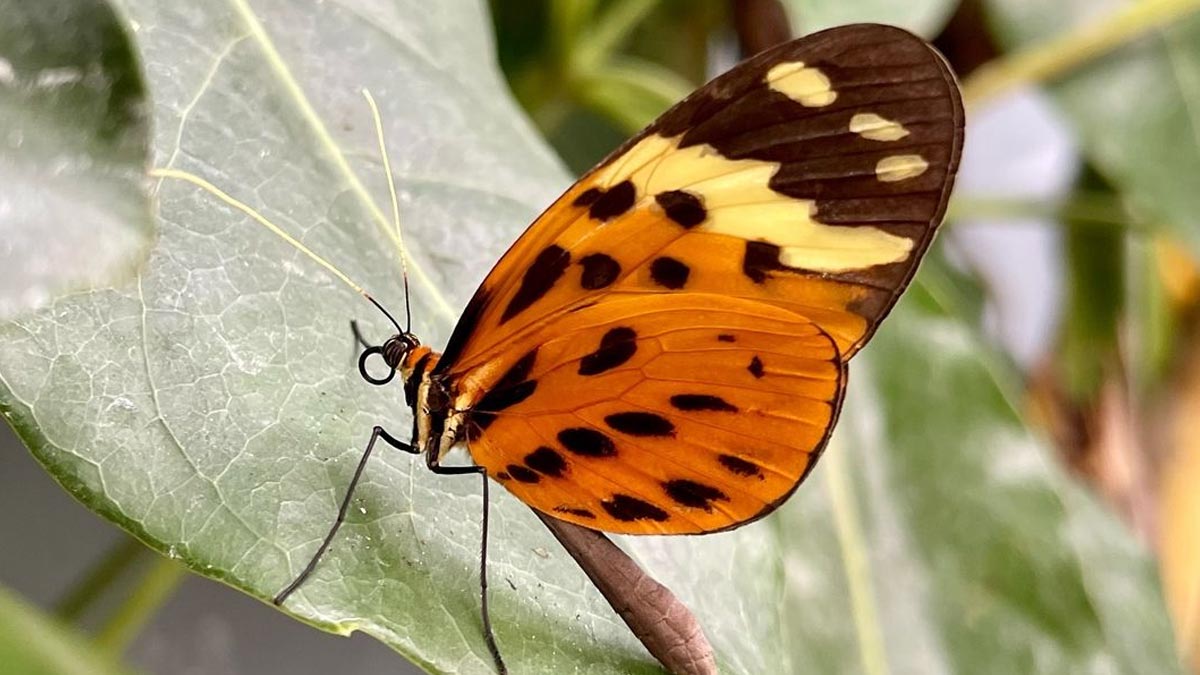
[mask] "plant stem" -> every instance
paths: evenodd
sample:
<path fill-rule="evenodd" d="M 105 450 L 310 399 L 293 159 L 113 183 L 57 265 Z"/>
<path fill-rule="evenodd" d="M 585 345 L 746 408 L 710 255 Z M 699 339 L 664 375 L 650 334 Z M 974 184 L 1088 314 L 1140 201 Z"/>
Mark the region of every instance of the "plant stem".
<path fill-rule="evenodd" d="M 149 552 L 141 543 L 130 537 L 125 536 L 99 561 L 88 570 L 86 574 L 59 602 L 53 613 L 64 623 L 76 623 L 81 615 L 101 596 L 111 587 L 114 582 L 140 558 L 141 554 Z"/>
<path fill-rule="evenodd" d="M 878 610 L 875 603 L 871 568 L 862 527 L 862 517 L 859 512 L 853 487 L 849 478 L 845 452 L 848 448 L 834 447 L 824 461 L 824 474 L 832 508 L 834 522 L 850 597 L 850 610 L 855 626 L 862 670 L 869 675 L 888 675 L 890 671 L 880 627 Z"/>
<path fill-rule="evenodd" d="M 1084 63 L 1123 44 L 1149 30 L 1167 24 L 1200 8 L 1200 0 L 1145 0 L 1135 2 L 1105 18 L 1092 24 L 986 64 L 980 68 L 963 83 L 963 96 L 968 105 L 973 105 L 1022 84 L 1040 82 L 1055 78 Z"/>
<path fill-rule="evenodd" d="M 158 557 L 124 602 L 100 628 L 95 637 L 96 644 L 103 650 L 115 655 L 122 653 L 173 592 L 186 575 L 186 569 L 176 561 L 163 557 Z"/>
<path fill-rule="evenodd" d="M 1000 218 L 1005 219 L 1026 218 L 1049 219 L 1061 222 L 1070 227 L 1086 227 L 1109 228 L 1139 232 L 1148 231 L 1148 227 L 1130 217 L 1117 197 L 1106 193 L 1077 192 L 1064 201 L 1050 200 L 1031 200 L 981 197 L 963 197 L 952 200 L 948 212 L 947 221 L 968 218 Z"/>
<path fill-rule="evenodd" d="M 552 44 L 551 62 L 564 64 L 569 60 L 572 51 L 589 20 L 595 12 L 596 0 L 557 0 L 548 4 L 549 28 Z"/>
<path fill-rule="evenodd" d="M 658 4 L 658 0 L 621 0 L 608 8 L 598 19 L 594 28 L 583 33 L 580 44 L 574 49 L 571 63 L 572 75 L 590 74 L 608 59 L 615 48 Z"/>

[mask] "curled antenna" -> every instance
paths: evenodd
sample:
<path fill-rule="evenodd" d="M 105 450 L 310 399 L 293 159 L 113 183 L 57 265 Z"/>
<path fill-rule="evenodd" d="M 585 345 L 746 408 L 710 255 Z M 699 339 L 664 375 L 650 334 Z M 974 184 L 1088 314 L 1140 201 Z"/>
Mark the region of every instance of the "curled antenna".
<path fill-rule="evenodd" d="M 401 264 L 404 290 L 406 321 L 406 327 L 403 332 L 411 332 L 411 315 L 407 251 L 404 245 L 400 223 L 397 193 L 384 138 L 384 132 L 380 114 L 375 101 L 368 89 L 364 88 L 362 93 L 368 104 L 372 113 L 379 149 L 389 189 L 399 259 Z"/>

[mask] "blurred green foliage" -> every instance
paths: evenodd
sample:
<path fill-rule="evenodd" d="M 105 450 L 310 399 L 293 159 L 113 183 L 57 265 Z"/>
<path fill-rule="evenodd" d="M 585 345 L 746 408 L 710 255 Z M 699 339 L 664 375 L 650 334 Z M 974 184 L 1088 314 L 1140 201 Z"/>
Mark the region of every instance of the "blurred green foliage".
<path fill-rule="evenodd" d="M 725 3 L 714 0 L 685 1 L 621 0 L 602 2 L 595 0 L 492 0 L 491 7 L 497 35 L 498 58 L 516 97 L 570 168 L 579 174 L 708 78 L 709 50 L 714 34 L 720 35 L 725 24 Z"/>
<path fill-rule="evenodd" d="M 113 655 L 99 650 L 87 638 L 14 595 L 9 589 L 0 586 L 0 673 L 7 675 L 118 675 L 129 672 L 119 665 Z"/>
<path fill-rule="evenodd" d="M 127 27 L 105 0 L 77 0 L 45 3 L 0 0 L 0 182 L 5 186 L 0 195 L 0 319 L 11 319 L 77 290 L 131 278 L 133 270 L 146 259 L 156 231 L 144 174 L 148 164 L 151 128 L 146 87 Z"/>

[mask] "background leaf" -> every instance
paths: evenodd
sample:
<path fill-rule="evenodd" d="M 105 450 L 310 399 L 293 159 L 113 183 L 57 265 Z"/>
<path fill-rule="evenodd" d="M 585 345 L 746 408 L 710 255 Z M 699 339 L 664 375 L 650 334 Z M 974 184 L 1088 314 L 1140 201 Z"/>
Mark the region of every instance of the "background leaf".
<path fill-rule="evenodd" d="M 1187 177 L 1200 174 L 1200 15 L 1191 15 L 1088 63 L 1048 87 L 1075 127 L 1082 149 L 1098 171 L 1128 200 L 1137 218 L 1149 225 L 1162 228 L 1189 244 L 1194 254 L 1200 250 L 1200 197 Z M 1056 34 L 1093 23 L 1117 11 L 1140 3 L 1117 0 L 1073 0 L 1049 3 L 1036 0 L 989 0 L 986 4 L 998 39 L 1009 49 L 1031 46 Z"/>
<path fill-rule="evenodd" d="M 1016 404 L 1016 373 L 961 322 L 963 304 L 956 298 L 963 280 L 933 259 L 854 370 L 838 446 L 830 449 L 824 469 L 837 540 L 821 548 L 842 548 L 848 597 L 870 594 L 854 602 L 856 640 L 838 639 L 830 672 L 991 673 L 1177 672 L 1179 668 L 1152 566 L 1099 505 L 1058 471 L 1049 450 L 1026 430 Z M 789 564 L 797 570 L 812 566 L 812 541 L 789 545 Z M 794 616 L 804 616 L 812 590 L 794 585 Z M 790 521 L 799 529 L 806 519 Z"/>
<path fill-rule="evenodd" d="M 101 653 L 84 638 L 74 633 L 12 595 L 7 589 L 0 587 L 0 668 L 1 672 L 25 675 L 117 675 L 128 671 L 117 665 L 109 655 Z"/>
<path fill-rule="evenodd" d="M 1155 579 L 1126 535 L 1064 480 L 1016 414 L 1006 392 L 1013 373 L 968 330 L 955 288 L 910 298 L 856 365 L 850 405 L 829 457 L 780 515 L 729 533 L 702 537 L 626 540 L 633 553 L 698 612 L 725 672 L 950 672 L 959 668 L 1009 672 L 1121 669 L 1136 655 L 1170 673 L 1173 657 Z M 389 328 L 361 299 L 271 234 L 187 183 L 159 185 L 160 238 L 149 263 L 133 284 L 73 295 L 32 318 L 0 328 L 0 397 L 6 414 L 38 458 L 74 496 L 159 550 L 262 599 L 272 596 L 301 568 L 326 530 L 373 423 L 404 433 L 408 424 L 399 387 L 373 388 L 357 379 L 347 319 L 358 317 L 375 340 Z M 127 4 L 155 94 L 155 164 L 199 173 L 258 209 L 343 269 L 394 309 L 400 307 L 398 267 L 382 209 L 386 194 L 360 86 L 370 88 L 383 107 L 413 260 L 415 330 L 435 346 L 443 344 L 458 309 L 505 246 L 569 180 L 514 106 L 495 72 L 486 19 L 477 3 L 242 2 L 187 7 L 135 0 Z M 491 672 L 477 619 L 478 484 L 430 475 L 410 457 L 383 453 L 369 467 L 349 522 L 315 576 L 287 606 L 303 619 L 333 631 L 368 631 L 434 672 Z M 657 672 L 657 668 L 526 508 L 497 490 L 491 574 L 498 639 L 515 672 Z M 1114 637 L 1114 606 L 1137 617 Z"/>
<path fill-rule="evenodd" d="M 131 274 L 132 268 L 144 259 L 154 232 L 144 174 L 147 162 L 150 131 L 144 82 L 124 28 L 107 3 L 99 0 L 52 3 L 0 0 L 0 119 L 0 183 L 0 228 L 5 242 L 0 248 L 0 319 L 49 302 L 54 296 Z"/>

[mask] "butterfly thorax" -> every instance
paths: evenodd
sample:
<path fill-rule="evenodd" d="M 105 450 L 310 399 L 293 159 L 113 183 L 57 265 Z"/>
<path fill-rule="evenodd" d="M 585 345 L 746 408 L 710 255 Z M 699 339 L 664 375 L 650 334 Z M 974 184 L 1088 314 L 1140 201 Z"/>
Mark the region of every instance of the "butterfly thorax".
<path fill-rule="evenodd" d="M 398 369 L 404 381 L 405 399 L 413 414 L 412 443 L 428 455 L 439 459 L 462 439 L 461 434 L 463 415 L 454 409 L 450 392 L 444 377 L 435 372 L 441 355 L 424 345 L 417 345 L 404 354 Z"/>

